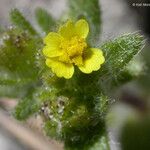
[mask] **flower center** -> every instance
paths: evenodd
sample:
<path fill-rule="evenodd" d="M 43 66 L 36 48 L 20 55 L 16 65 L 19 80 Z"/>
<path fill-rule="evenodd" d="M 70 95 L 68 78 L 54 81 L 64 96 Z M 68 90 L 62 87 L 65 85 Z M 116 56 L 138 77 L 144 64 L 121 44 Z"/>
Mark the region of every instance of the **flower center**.
<path fill-rule="evenodd" d="M 75 63 L 77 65 L 82 65 L 83 63 L 82 57 L 83 55 L 84 49 L 88 48 L 87 47 L 87 44 L 84 39 L 80 38 L 76 36 L 74 37 L 69 40 L 63 39 L 61 42 L 60 47 L 63 52 L 63 55 L 59 56 L 59 61 L 61 61 L 67 63 Z"/>

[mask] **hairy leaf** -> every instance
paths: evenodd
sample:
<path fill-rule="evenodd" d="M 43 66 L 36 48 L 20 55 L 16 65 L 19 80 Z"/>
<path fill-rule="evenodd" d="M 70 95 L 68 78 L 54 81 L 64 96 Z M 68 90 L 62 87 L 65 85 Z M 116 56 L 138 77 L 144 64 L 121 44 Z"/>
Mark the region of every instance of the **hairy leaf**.
<path fill-rule="evenodd" d="M 32 89 L 28 89 L 29 93 L 28 91 L 27 95 L 23 96 L 25 97 L 21 99 L 20 100 L 15 109 L 14 114 L 15 118 L 19 120 L 24 120 L 31 116 L 33 114 L 37 112 L 38 112 L 39 108 L 39 104 L 40 104 L 36 97 L 34 93 L 35 91 Z"/>
<path fill-rule="evenodd" d="M 37 35 L 37 32 L 36 31 L 26 19 L 21 13 L 18 9 L 13 9 L 10 13 L 10 18 L 12 22 L 12 23 L 23 30 L 27 31 L 31 34 L 33 35 Z"/>
<path fill-rule="evenodd" d="M 75 20 L 82 18 L 88 19 L 86 20 L 89 22 L 90 26 L 90 43 L 92 44 L 97 42 L 99 38 L 101 22 L 100 15 L 100 11 L 99 0 L 68 0 L 68 1 L 70 8 L 70 16 Z"/>
<path fill-rule="evenodd" d="M 16 86 L 12 85 L 8 85 L 2 84 L 4 85 L 0 85 L 0 97 L 4 97 L 15 98 L 21 97 L 26 94 L 26 91 L 27 87 L 25 84 L 24 86 L 20 85 L 14 85 Z"/>
<path fill-rule="evenodd" d="M 37 22 L 43 31 L 47 33 L 51 30 L 53 29 L 56 24 L 56 23 L 54 19 L 47 11 L 42 8 L 37 8 L 35 12 L 35 15 Z"/>
<path fill-rule="evenodd" d="M 38 71 L 35 63 L 37 48 L 38 46 L 36 45 L 37 40 L 30 36 L 26 33 L 17 29 L 13 29 L 4 33 L 2 37 L 3 41 L 3 45 L 0 48 L 0 66 L 1 70 L 0 75 L 0 79 L 1 81 L 4 80 L 4 83 L 7 79 L 11 82 L 17 81 L 18 83 L 19 79 L 21 82 L 21 79 L 25 81 L 25 79 L 29 81 L 31 79 L 35 79 L 37 75 L 37 71 Z"/>
<path fill-rule="evenodd" d="M 135 34 L 128 34 L 107 42 L 101 46 L 101 48 L 104 52 L 105 58 L 105 63 L 103 67 L 102 65 L 102 69 L 99 70 L 100 74 L 102 87 L 107 88 L 104 90 L 108 91 L 107 87 L 112 88 L 112 85 L 110 84 L 117 84 L 117 83 L 121 77 L 125 77 L 126 76 L 126 72 L 124 72 L 125 74 L 125 76 L 122 73 L 128 64 L 137 53 L 139 53 L 142 48 L 143 48 L 144 44 L 143 36 L 142 36 L 137 33 L 133 33 Z M 125 80 L 124 78 L 123 80 Z"/>

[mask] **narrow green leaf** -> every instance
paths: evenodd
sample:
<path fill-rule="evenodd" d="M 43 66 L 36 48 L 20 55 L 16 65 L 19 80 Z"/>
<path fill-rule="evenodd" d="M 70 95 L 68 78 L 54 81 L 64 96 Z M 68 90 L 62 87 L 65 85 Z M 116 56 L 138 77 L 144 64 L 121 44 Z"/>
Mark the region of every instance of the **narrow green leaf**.
<path fill-rule="evenodd" d="M 14 114 L 15 118 L 19 120 L 24 120 L 31 116 L 32 114 L 36 113 L 39 109 L 39 103 L 35 97 L 34 96 L 34 91 L 30 91 L 31 90 L 33 89 L 29 89 L 29 90 L 31 93 L 28 93 L 25 97 L 20 100 L 15 109 Z"/>
<path fill-rule="evenodd" d="M 4 33 L 2 37 L 3 41 L 3 45 L 0 48 L 0 67 L 1 71 L 0 74 L 0 78 L 5 80 L 14 80 L 13 82 L 16 80 L 25 79 L 26 79 L 29 81 L 31 79 L 36 79 L 38 70 L 37 69 L 35 62 L 36 58 L 36 51 L 38 46 L 37 45 L 37 40 L 28 34 L 24 32 L 17 29 L 13 29 Z"/>
<path fill-rule="evenodd" d="M 21 85 L 29 83 L 33 82 L 31 81 L 33 80 L 29 77 L 23 78 L 19 76 L 19 72 L 17 75 L 17 73 L 13 73 L 13 72 L 7 70 L 7 71 L 3 68 L 0 72 L 0 85 L 11 85 L 9 86 L 14 85 Z"/>
<path fill-rule="evenodd" d="M 143 47 L 144 45 L 144 41 L 143 36 L 142 36 L 137 33 L 133 33 L 135 34 L 130 34 L 122 36 L 106 43 L 104 45 L 103 44 L 101 48 L 104 52 L 105 57 L 106 61 L 105 62 L 105 66 L 102 68 L 107 68 L 107 72 L 111 72 L 112 74 L 116 74 L 120 73 L 132 59 Z"/>
<path fill-rule="evenodd" d="M 102 87 L 106 88 L 104 87 L 108 86 L 111 90 L 112 86 L 111 84 L 117 84 L 117 83 L 121 77 L 122 76 L 124 76 L 123 74 L 121 75 L 121 74 L 124 70 L 128 64 L 133 58 L 136 54 L 140 52 L 144 45 L 144 41 L 143 36 L 142 36 L 137 33 L 133 33 L 135 34 L 128 34 L 107 42 L 101 46 L 101 48 L 104 52 L 105 58 L 105 63 L 100 71 L 101 81 Z M 108 91 L 107 87 L 104 91 Z"/>
<path fill-rule="evenodd" d="M 3 29 L 0 25 L 0 33 L 4 32 L 3 31 Z"/>
<path fill-rule="evenodd" d="M 28 90 L 29 86 L 25 84 L 24 85 L 20 84 L 14 84 L 16 85 L 12 84 L 0 84 L 0 97 L 16 98 L 19 98 L 24 96 L 25 94 L 26 96 L 26 91 Z"/>
<path fill-rule="evenodd" d="M 37 8 L 35 12 L 35 15 L 37 22 L 43 31 L 47 33 L 55 27 L 56 25 L 55 19 L 44 9 L 42 8 Z"/>
<path fill-rule="evenodd" d="M 37 35 L 37 33 L 33 27 L 31 25 L 21 13 L 18 9 L 13 9 L 10 13 L 10 18 L 13 24 L 22 29 L 23 30 L 27 31 L 31 34 L 33 35 Z"/>
<path fill-rule="evenodd" d="M 75 20 L 82 18 L 88 19 L 86 20 L 89 22 L 90 28 L 90 39 L 89 39 L 91 44 L 95 43 L 99 40 L 101 24 L 100 11 L 99 0 L 68 0 L 69 5 L 70 9 L 70 16 Z"/>

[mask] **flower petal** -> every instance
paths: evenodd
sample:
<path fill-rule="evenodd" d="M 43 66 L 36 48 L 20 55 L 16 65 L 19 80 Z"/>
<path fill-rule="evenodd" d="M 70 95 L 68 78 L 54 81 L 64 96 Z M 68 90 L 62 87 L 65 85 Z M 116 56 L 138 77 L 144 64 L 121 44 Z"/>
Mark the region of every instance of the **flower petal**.
<path fill-rule="evenodd" d="M 101 50 L 96 48 L 90 48 L 85 55 L 85 57 L 83 61 L 84 65 L 80 66 L 79 65 L 79 69 L 84 73 L 87 73 L 88 74 L 92 72 L 92 71 L 96 71 L 100 69 L 101 64 L 103 64 L 105 60 L 105 59 Z"/>
<path fill-rule="evenodd" d="M 68 39 L 72 38 L 75 34 L 75 28 L 73 22 L 70 20 L 65 23 L 67 24 L 65 24 L 59 28 L 59 32 L 61 36 L 67 39 Z"/>
<path fill-rule="evenodd" d="M 59 34 L 54 32 L 50 32 L 44 39 L 44 44 L 45 44 L 53 48 L 55 47 L 56 48 L 57 47 L 58 48 L 60 44 L 62 38 Z"/>
<path fill-rule="evenodd" d="M 64 53 L 59 49 L 54 47 L 55 48 L 53 48 L 49 46 L 45 46 L 43 49 L 43 54 L 47 57 L 55 57 L 60 56 Z"/>
<path fill-rule="evenodd" d="M 74 66 L 71 64 L 62 63 L 62 62 L 56 60 L 50 59 L 46 59 L 46 65 L 51 68 L 54 73 L 59 77 L 63 77 L 67 79 L 71 78 L 73 76 L 74 70 Z"/>
<path fill-rule="evenodd" d="M 75 29 L 78 36 L 85 39 L 87 36 L 89 32 L 89 26 L 87 21 L 83 19 L 81 19 L 78 21 L 77 22 L 75 25 Z"/>

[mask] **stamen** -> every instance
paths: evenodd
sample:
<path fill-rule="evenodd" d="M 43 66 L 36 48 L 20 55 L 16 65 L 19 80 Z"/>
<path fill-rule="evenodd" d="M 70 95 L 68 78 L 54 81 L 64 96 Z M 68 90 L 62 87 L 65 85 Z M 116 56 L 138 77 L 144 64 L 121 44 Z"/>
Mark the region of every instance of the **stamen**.
<path fill-rule="evenodd" d="M 70 40 L 63 39 L 60 45 L 60 50 L 61 48 L 64 53 L 64 55 L 60 56 L 59 59 L 60 61 L 68 63 L 75 63 L 76 65 L 80 64 L 81 66 L 82 61 L 82 57 L 84 49 L 87 47 L 87 44 L 84 39 L 80 38 L 79 38 L 76 36 L 74 37 Z M 79 58 L 81 59 L 76 59 Z"/>

